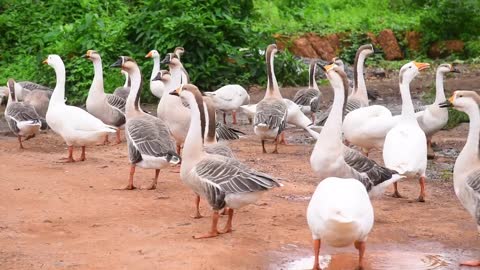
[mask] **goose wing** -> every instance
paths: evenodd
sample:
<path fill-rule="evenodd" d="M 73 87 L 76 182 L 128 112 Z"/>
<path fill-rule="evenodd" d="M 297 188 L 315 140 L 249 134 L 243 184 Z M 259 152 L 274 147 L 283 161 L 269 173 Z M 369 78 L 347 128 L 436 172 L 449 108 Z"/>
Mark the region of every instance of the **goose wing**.
<path fill-rule="evenodd" d="M 48 87 L 32 82 L 28 81 L 27 81 L 18 82 L 18 84 L 22 86 L 24 89 L 31 90 L 43 90 L 52 91 L 52 89 Z"/>
<path fill-rule="evenodd" d="M 7 106 L 5 114 L 7 122 L 14 132 L 17 133 L 20 131 L 18 127 L 17 123 L 25 121 L 29 121 L 33 123 L 38 123 L 43 126 L 45 121 L 45 120 L 40 117 L 32 105 L 26 104 L 22 102 L 15 102 Z"/>
<path fill-rule="evenodd" d="M 142 156 L 159 157 L 179 157 L 175 151 L 175 146 L 173 141 L 170 136 L 168 128 L 163 122 L 162 120 L 152 116 L 147 115 L 144 117 L 129 120 L 126 125 L 129 154 L 130 159 L 134 164 L 142 160 Z"/>
<path fill-rule="evenodd" d="M 121 86 L 123 87 L 119 87 L 114 90 L 113 95 L 117 96 L 124 99 L 126 102 L 126 100 L 128 96 L 130 91 L 130 87 L 125 87 Z"/>
<path fill-rule="evenodd" d="M 113 108 L 114 109 L 122 113 L 123 114 L 125 114 L 125 110 L 126 100 L 116 95 L 112 94 L 107 94 L 106 97 L 107 104 Z"/>
<path fill-rule="evenodd" d="M 311 106 L 312 100 L 319 97 L 321 95 L 320 94 L 319 90 L 311 88 L 307 89 L 298 90 L 293 99 L 293 102 L 299 105 L 306 106 Z"/>
<path fill-rule="evenodd" d="M 245 135 L 245 133 L 241 131 L 227 126 L 220 122 L 216 122 L 216 139 L 219 140 L 234 140 L 239 139 L 241 135 Z"/>
<path fill-rule="evenodd" d="M 255 117 L 254 120 L 254 126 L 261 125 L 259 124 L 265 125 L 270 129 L 278 128 L 278 135 L 285 129 L 288 110 L 286 103 L 281 99 L 280 100 L 276 99 L 265 99 L 257 104 Z"/>

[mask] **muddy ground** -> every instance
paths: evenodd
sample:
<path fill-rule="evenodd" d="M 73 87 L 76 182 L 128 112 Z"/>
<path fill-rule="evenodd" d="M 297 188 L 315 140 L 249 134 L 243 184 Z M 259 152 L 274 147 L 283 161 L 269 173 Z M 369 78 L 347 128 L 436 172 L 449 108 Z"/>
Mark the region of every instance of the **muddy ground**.
<path fill-rule="evenodd" d="M 91 147 L 87 149 L 87 161 L 68 164 L 56 162 L 68 154 L 62 139 L 50 131 L 24 143 L 26 149 L 20 151 L 15 137 L 0 136 L 0 269 L 308 269 L 312 264 L 311 237 L 306 222 L 305 212 L 310 197 L 319 181 L 311 171 L 309 161 L 314 142 L 302 130 L 290 129 L 287 134 L 289 145 L 280 147 L 278 155 L 262 154 L 260 142 L 244 119 L 239 127 L 249 135 L 229 143 L 238 158 L 250 166 L 278 177 L 285 185 L 268 193 L 257 203 L 239 210 L 235 216 L 233 233 L 212 239 L 194 240 L 191 236 L 209 230 L 211 213 L 207 204 L 202 201 L 202 212 L 208 217 L 201 219 L 192 219 L 193 205 L 193 194 L 180 180 L 174 168 L 162 171 L 157 190 L 152 191 L 139 189 L 131 191 L 115 190 L 126 185 L 129 169 L 126 144 Z M 420 190 L 416 180 L 404 180 L 399 184 L 400 192 L 407 198 L 397 199 L 390 197 L 390 188 L 383 197 L 373 200 L 375 212 L 375 224 L 367 242 L 366 269 L 458 269 L 459 260 L 480 258 L 480 245 L 474 221 L 460 204 L 453 191 L 452 170 L 455 159 L 462 147 L 468 130 L 467 123 L 454 129 L 440 132 L 434 139 L 438 146 L 436 158 L 428 165 L 427 195 L 425 203 L 413 202 Z M 331 269 L 354 269 L 357 258 L 356 250 L 352 247 L 337 249 L 322 247 L 323 262 Z M 381 80 L 369 80 L 366 86 L 377 91 L 383 98 L 382 102 L 398 108 L 399 96 L 396 78 Z M 478 89 L 480 84 L 476 73 L 466 73 L 448 79 L 446 89 Z M 414 97 L 418 98 L 431 84 L 431 75 L 422 75 L 413 86 Z M 138 169 L 135 178 L 135 185 L 142 187 L 148 186 L 155 171 Z M 331 100 L 330 90 L 325 85 L 323 89 L 326 104 Z M 286 97 L 292 97 L 296 89 L 287 88 L 283 92 Z M 262 94 L 253 90 L 252 101 L 258 101 Z M 381 163 L 381 152 L 374 152 L 371 156 Z M 227 218 L 221 217 L 222 226 Z"/>

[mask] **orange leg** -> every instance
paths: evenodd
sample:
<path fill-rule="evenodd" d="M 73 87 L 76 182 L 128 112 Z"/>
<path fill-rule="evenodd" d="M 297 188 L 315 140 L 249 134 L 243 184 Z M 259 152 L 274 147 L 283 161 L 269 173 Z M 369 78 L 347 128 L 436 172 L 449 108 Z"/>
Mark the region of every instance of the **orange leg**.
<path fill-rule="evenodd" d="M 278 140 L 275 140 L 275 147 L 273 152 L 271 153 L 275 154 L 278 154 L 278 144 L 279 144 Z"/>
<path fill-rule="evenodd" d="M 128 185 L 123 189 L 128 190 L 132 190 L 136 188 L 133 184 L 133 179 L 135 171 L 136 166 L 134 165 L 136 164 L 131 164 L 131 167 L 129 176 Z"/>
<path fill-rule="evenodd" d="M 120 144 L 122 142 L 121 139 L 121 133 L 120 129 L 117 129 L 116 134 L 116 140 L 115 144 Z"/>
<path fill-rule="evenodd" d="M 362 270 L 363 268 L 363 259 L 366 247 L 366 243 L 364 242 L 359 241 L 355 241 L 354 246 L 355 244 L 355 248 L 359 251 L 359 264 L 357 268 L 357 269 Z"/>
<path fill-rule="evenodd" d="M 153 190 L 156 189 L 157 185 L 158 178 L 160 170 L 161 169 L 155 169 L 155 176 L 151 184 L 152 185 L 150 185 L 145 189 L 149 190 Z"/>
<path fill-rule="evenodd" d="M 87 147 L 83 146 L 82 147 L 82 151 L 80 159 L 80 161 L 85 161 L 86 159 L 85 152 L 85 148 Z"/>
<path fill-rule="evenodd" d="M 237 125 L 235 124 L 237 124 L 236 111 L 232 111 L 233 124 Z"/>
<path fill-rule="evenodd" d="M 230 208 L 228 208 L 228 219 L 225 228 L 219 233 L 228 233 L 232 232 L 232 223 L 233 219 L 234 209 Z"/>
<path fill-rule="evenodd" d="M 213 213 L 212 218 L 212 223 L 210 232 L 209 232 L 206 234 L 193 236 L 194 239 L 210 238 L 218 236 L 219 233 L 217 228 L 219 217 L 219 212 L 215 210 Z"/>
<path fill-rule="evenodd" d="M 399 194 L 398 189 L 397 182 L 395 182 L 394 185 L 394 194 L 393 192 L 392 197 L 397 198 L 401 198 L 403 197 Z"/>
<path fill-rule="evenodd" d="M 420 194 L 417 200 L 419 202 L 425 202 L 425 178 L 423 175 L 422 178 L 421 176 L 419 180 L 420 186 Z"/>
<path fill-rule="evenodd" d="M 264 154 L 268 153 L 267 152 L 265 148 L 265 141 L 263 140 L 261 140 L 263 153 Z"/>
<path fill-rule="evenodd" d="M 17 136 L 20 147 L 20 149 L 24 149 L 22 142 L 21 136 L 17 135 L 19 136 Z"/>
<path fill-rule="evenodd" d="M 315 124 L 315 113 L 312 113 L 311 115 L 312 123 Z"/>
<path fill-rule="evenodd" d="M 312 270 L 321 270 L 319 263 L 319 256 L 321 244 L 321 240 L 319 239 L 317 239 L 313 241 L 314 247 L 314 265 Z"/>
<path fill-rule="evenodd" d="M 461 261 L 460 266 L 469 266 L 476 267 L 480 266 L 480 261 L 478 260 L 474 260 L 472 261 L 468 261 L 462 262 Z"/>
<path fill-rule="evenodd" d="M 227 215 L 228 214 L 228 210 L 229 208 L 228 207 L 224 207 L 224 208 L 220 214 L 221 215 Z"/>
<path fill-rule="evenodd" d="M 69 153 L 67 158 L 62 158 L 62 160 L 66 160 L 65 163 L 71 163 L 76 161 L 73 158 L 73 146 L 68 146 L 68 153 Z"/>
<path fill-rule="evenodd" d="M 181 149 L 181 145 L 177 143 L 176 148 L 178 156 L 179 154 L 180 156 Z"/>
<path fill-rule="evenodd" d="M 195 199 L 195 203 L 196 213 L 192 216 L 194 219 L 198 219 L 203 217 L 200 212 L 199 208 L 200 202 L 200 197 L 197 193 Z"/>
<path fill-rule="evenodd" d="M 105 141 L 104 139 L 103 145 L 105 145 L 109 144 L 108 134 L 106 135 L 105 136 Z"/>
<path fill-rule="evenodd" d="M 280 134 L 280 138 L 279 143 L 285 145 L 287 145 L 287 143 L 285 139 L 285 131 L 284 131 Z"/>

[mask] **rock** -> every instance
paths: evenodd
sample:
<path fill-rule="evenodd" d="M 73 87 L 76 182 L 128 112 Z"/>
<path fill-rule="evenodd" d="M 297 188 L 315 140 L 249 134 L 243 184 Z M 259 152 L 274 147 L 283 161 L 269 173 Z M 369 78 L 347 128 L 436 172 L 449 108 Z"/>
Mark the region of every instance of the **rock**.
<path fill-rule="evenodd" d="M 378 40 L 377 39 L 374 33 L 370 32 L 367 32 L 367 36 L 369 40 L 370 40 L 373 45 L 378 46 L 379 46 Z"/>
<path fill-rule="evenodd" d="M 275 42 L 279 50 L 285 50 L 286 46 L 290 41 L 290 37 L 285 35 L 278 34 L 274 34 L 273 37 L 275 38 Z"/>
<path fill-rule="evenodd" d="M 408 48 L 410 51 L 419 52 L 421 48 L 421 34 L 415 31 L 407 31 L 406 34 L 406 39 Z"/>
<path fill-rule="evenodd" d="M 392 30 L 390 29 L 385 29 L 380 32 L 377 38 L 379 44 L 382 48 L 384 52 L 386 61 L 387 60 L 399 60 L 403 59 L 403 54 L 400 48 L 397 40 Z"/>
<path fill-rule="evenodd" d="M 372 75 L 378 78 L 385 78 L 386 76 L 386 71 L 382 68 L 376 68 L 372 70 Z"/>
<path fill-rule="evenodd" d="M 442 41 L 436 42 L 431 46 L 428 52 L 428 57 L 433 58 L 445 57 L 454 53 L 462 53 L 464 50 L 464 42 L 460 40 L 445 40 L 447 41 Z"/>
<path fill-rule="evenodd" d="M 335 35 L 331 35 L 328 37 L 321 37 L 313 33 L 307 33 L 306 36 L 311 46 L 319 57 L 316 57 L 328 61 L 329 61 L 334 57 L 336 56 L 336 48 L 334 48 L 335 45 L 335 47 L 339 46 L 340 42 L 337 37 L 333 36 Z M 333 42 L 334 46 L 331 46 Z"/>
<path fill-rule="evenodd" d="M 303 57 L 312 58 L 317 58 L 319 57 L 316 52 L 312 47 L 309 40 L 306 36 L 302 36 L 292 41 L 292 45 L 289 49 L 294 55 Z"/>

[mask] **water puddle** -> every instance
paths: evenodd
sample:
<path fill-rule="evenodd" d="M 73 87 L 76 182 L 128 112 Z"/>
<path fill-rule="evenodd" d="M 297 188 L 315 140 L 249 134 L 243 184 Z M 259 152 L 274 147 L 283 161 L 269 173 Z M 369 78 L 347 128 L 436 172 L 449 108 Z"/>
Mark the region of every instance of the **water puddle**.
<path fill-rule="evenodd" d="M 448 249 L 437 243 L 413 243 L 410 245 L 383 245 L 375 244 L 367 245 L 366 255 L 364 262 L 365 269 L 386 270 L 397 270 L 401 269 L 416 270 L 437 270 L 458 269 L 458 265 L 460 261 L 470 258 L 474 258 L 476 256 L 458 249 Z M 355 269 L 358 262 L 358 252 L 352 247 L 348 247 L 341 249 L 325 247 L 321 250 L 320 263 L 320 268 L 325 269 L 337 270 L 346 269 Z M 283 261 L 279 264 L 275 265 L 271 264 L 269 269 L 300 270 L 312 269 L 314 258 L 312 255 L 313 250 L 301 249 L 303 250 L 290 251 L 288 255 L 282 254 Z"/>

